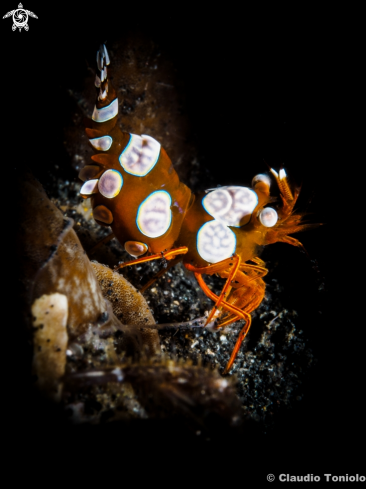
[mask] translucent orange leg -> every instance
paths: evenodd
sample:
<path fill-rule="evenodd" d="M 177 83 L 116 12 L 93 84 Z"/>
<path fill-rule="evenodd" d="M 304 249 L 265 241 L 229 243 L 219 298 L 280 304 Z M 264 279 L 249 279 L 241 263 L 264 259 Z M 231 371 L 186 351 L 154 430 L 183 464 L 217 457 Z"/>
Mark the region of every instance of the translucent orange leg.
<path fill-rule="evenodd" d="M 233 350 L 231 354 L 230 358 L 223 372 L 223 374 L 227 374 L 231 368 L 239 350 L 244 339 L 249 331 L 251 324 L 251 317 L 249 313 L 247 318 L 246 323 L 240 332 L 240 333 Z"/>
<path fill-rule="evenodd" d="M 240 332 L 240 333 L 233 350 L 229 360 L 224 370 L 223 374 L 227 374 L 231 368 L 239 350 L 242 343 L 246 336 L 249 331 L 251 324 L 251 316 L 246 312 L 222 300 L 221 305 L 226 309 L 238 315 L 236 316 L 245 319 L 246 323 Z M 201 274 L 195 273 L 196 278 L 199 284 L 205 293 L 211 300 L 216 301 L 219 297 L 211 291 L 207 286 L 203 280 Z M 235 318 L 229 322 L 237 319 Z M 225 325 L 223 323 L 220 327 Z"/>
<path fill-rule="evenodd" d="M 245 304 L 246 311 L 242 310 L 243 304 L 239 298 L 235 298 L 233 302 L 227 302 L 224 298 L 222 292 L 219 297 L 210 290 L 205 283 L 200 273 L 195 272 L 196 279 L 204 292 L 211 299 L 216 302 L 216 307 L 220 304 L 223 309 L 225 309 L 231 313 L 227 319 L 219 325 L 220 328 L 232 323 L 241 318 L 245 319 L 245 324 L 240 332 L 232 353 L 223 373 L 227 374 L 230 370 L 234 362 L 242 343 L 249 331 L 252 322 L 250 312 L 257 308 L 262 300 L 262 294 L 258 294 L 254 291 L 259 287 L 261 290 L 261 283 L 253 284 L 253 281 L 260 279 L 269 272 L 264 266 L 264 262 L 258 258 L 251 261 L 258 265 L 243 263 L 237 263 L 237 267 L 233 267 L 233 270 L 222 269 L 223 267 L 227 266 L 227 262 L 196 270 L 202 272 L 209 272 L 218 271 L 222 277 L 226 276 L 228 277 L 223 291 L 227 291 L 229 285 L 234 280 L 239 283 L 237 287 L 231 286 L 239 289 L 243 286 L 249 287 L 248 294 L 252 295 L 249 289 L 253 289 L 253 297 L 251 301 Z M 256 274 L 249 276 L 243 273 L 243 270 Z M 234 305 L 236 300 L 239 300 L 240 308 Z M 210 313 L 209 321 L 214 314 Z M 216 269 L 221 266 L 221 272 Z"/>
<path fill-rule="evenodd" d="M 184 254 L 188 252 L 188 248 L 184 246 L 181 247 L 158 253 L 143 257 L 133 260 L 126 262 L 120 264 L 115 267 L 116 270 L 124 267 L 146 262 L 164 258 L 165 259 L 169 260 L 180 254 Z"/>
<path fill-rule="evenodd" d="M 195 276 L 197 280 L 197 281 L 204 292 L 209 298 L 215 302 L 219 301 L 219 297 L 210 290 L 204 281 L 201 274 L 195 272 Z M 243 311 L 239 308 L 225 301 L 225 300 L 221 299 L 221 305 L 222 307 L 230 312 L 235 313 L 238 317 L 246 320 L 248 316 L 248 314 L 244 311 Z M 207 320 L 206 323 L 207 325 Z"/>
<path fill-rule="evenodd" d="M 230 292 L 232 287 L 231 286 L 232 281 L 234 280 L 239 270 L 239 267 L 241 263 L 241 259 L 239 255 L 234 255 L 233 260 L 234 265 L 231 269 L 228 275 L 226 282 L 216 303 L 214 308 L 212 308 L 211 312 L 207 319 L 206 324 L 209 324 L 213 317 L 216 311 L 219 307 L 224 299 Z"/>
<path fill-rule="evenodd" d="M 245 270 L 249 271 L 253 271 L 257 272 L 257 275 L 254 276 L 249 278 L 249 281 L 264 277 L 264 276 L 268 274 L 268 269 L 267 269 L 264 267 L 259 266 L 255 265 L 245 264 L 245 265 L 241 267 L 241 271 L 245 271 Z"/>
<path fill-rule="evenodd" d="M 240 297 L 235 297 L 232 299 L 224 302 L 235 308 L 235 312 L 231 312 L 231 314 L 225 321 L 220 323 L 220 328 L 229 324 L 237 320 L 238 316 L 237 311 L 244 312 L 248 314 L 257 308 L 262 301 L 264 293 L 259 296 L 256 292 L 260 284 L 254 286 L 250 284 L 254 280 L 259 279 L 268 273 L 267 269 L 263 268 L 255 267 L 246 264 L 245 267 L 251 270 L 255 269 L 258 274 L 254 277 L 250 277 L 246 275 L 241 271 L 237 269 L 234 280 L 238 282 L 238 284 L 231 286 L 236 289 L 240 289 L 243 285 L 248 287 L 245 295 L 252 298 L 250 301 L 245 303 L 245 311 L 243 311 L 243 304 Z M 219 299 L 215 304 L 221 303 L 223 298 L 216 295 L 209 289 L 199 274 L 197 274 L 196 277 L 199 284 L 206 294 L 213 300 Z M 220 275 L 228 275 L 230 274 L 226 271 Z M 239 301 L 239 307 L 235 306 L 237 301 Z M 208 324 L 211 318 L 211 314 L 210 317 L 206 324 Z M 225 309 L 229 310 L 226 306 Z"/>
<path fill-rule="evenodd" d="M 234 291 L 232 296 L 228 297 L 228 302 L 233 305 L 238 306 L 241 310 L 245 309 L 246 313 L 250 313 L 259 306 L 263 299 L 265 285 L 261 278 L 266 275 L 268 271 L 264 268 L 259 269 L 255 268 L 256 276 L 249 276 L 245 274 L 239 269 L 234 279 L 237 283 L 233 285 Z M 224 321 L 220 322 L 220 327 L 226 326 L 238 320 L 236 314 L 231 313 Z M 246 267 L 249 271 L 253 271 L 252 265 L 245 264 L 240 266 L 242 268 Z M 244 286 L 245 288 L 245 293 L 240 295 L 240 290 Z M 247 300 L 248 296 L 250 298 L 249 303 Z M 245 300 L 243 301 L 244 296 Z"/>
<path fill-rule="evenodd" d="M 308 257 L 310 258 L 310 257 L 307 251 L 301 242 L 297 240 L 297 239 L 290 236 L 286 236 L 281 239 L 281 242 L 284 242 L 294 246 L 296 246 L 303 250 Z"/>
<path fill-rule="evenodd" d="M 201 274 L 206 274 L 211 275 L 215 273 L 219 273 L 223 271 L 223 269 L 227 269 L 233 265 L 235 257 L 239 256 L 238 255 L 234 255 L 231 257 L 226 259 L 219 262 L 215 264 L 209 265 L 205 267 L 196 267 L 188 263 L 184 265 L 187 269 L 193 272 Z"/>
<path fill-rule="evenodd" d="M 240 308 L 243 312 L 243 307 L 245 310 L 245 312 L 249 314 L 259 306 L 263 299 L 262 295 L 258 296 L 255 292 L 254 294 L 249 302 L 243 302 L 242 297 L 238 297 L 230 298 L 230 304 Z M 219 328 L 226 326 L 238 320 L 237 314 L 232 313 L 227 316 L 225 320 L 221 321 L 218 327 Z M 250 297 L 253 290 L 249 289 L 245 294 L 246 298 L 249 294 Z"/>
<path fill-rule="evenodd" d="M 222 261 L 217 264 L 210 265 L 206 267 L 195 267 L 189 264 L 186 265 L 186 268 L 200 275 L 205 274 L 212 274 L 216 272 L 222 272 L 222 270 L 229 266 L 232 267 L 228 273 L 228 277 L 219 297 L 218 298 L 215 305 L 212 309 L 210 314 L 207 319 L 206 325 L 210 323 L 217 309 L 221 304 L 225 297 L 227 296 L 231 289 L 231 284 L 239 269 L 241 262 L 240 256 L 235 254 L 230 258 Z M 205 289 L 209 290 L 207 286 L 203 281 L 202 277 L 199 279 L 202 280 L 205 290 L 203 289 L 206 294 Z"/>
<path fill-rule="evenodd" d="M 240 269 L 237 273 L 235 277 L 235 280 L 242 284 L 246 284 L 249 281 L 255 280 L 263 277 L 267 275 L 268 271 L 267 269 L 261 266 L 253 265 L 244 263 L 246 264 L 240 264 Z M 243 273 L 243 271 L 247 271 L 251 272 L 252 271 L 256 272 L 256 276 L 248 276 Z M 226 275 L 227 273 L 228 272 L 224 271 L 219 275 Z"/>
<path fill-rule="evenodd" d="M 227 277 L 226 283 L 221 293 L 206 322 L 206 325 L 209 324 L 219 307 L 221 308 L 222 300 L 228 296 L 231 290 L 231 288 L 236 286 L 231 284 L 235 281 L 239 281 L 240 286 L 264 276 L 268 273 L 268 270 L 262 266 L 254 265 L 245 263 L 241 263 L 241 258 L 237 255 L 232 255 L 234 256 L 216 264 L 198 268 L 188 264 L 185 265 L 187 269 L 200 274 L 212 274 L 216 272 L 223 278 Z M 256 275 L 252 277 L 246 276 L 241 270 L 255 271 Z M 209 290 L 202 278 L 199 279 L 196 277 L 204 291 Z M 236 316 L 229 321 L 226 321 L 223 325 L 230 324 L 236 320 Z M 259 259 L 255 259 L 254 262 L 264 265 L 263 261 Z M 235 263 L 234 267 L 229 270 L 227 268 L 232 265 Z M 208 292 L 204 293 L 209 296 Z"/>
<path fill-rule="evenodd" d="M 265 262 L 259 258 L 257 257 L 255 257 L 250 260 L 252 261 L 258 265 L 265 269 L 264 264 L 265 266 Z"/>

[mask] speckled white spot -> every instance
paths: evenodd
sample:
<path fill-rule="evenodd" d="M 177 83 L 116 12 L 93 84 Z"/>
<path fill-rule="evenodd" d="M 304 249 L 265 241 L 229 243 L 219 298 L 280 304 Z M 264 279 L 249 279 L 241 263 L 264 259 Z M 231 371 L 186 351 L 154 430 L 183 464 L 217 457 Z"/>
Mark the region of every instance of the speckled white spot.
<path fill-rule="evenodd" d="M 146 198 L 140 205 L 138 209 L 136 223 L 141 233 L 149 237 L 155 238 L 161 236 L 167 232 L 171 224 L 172 214 L 170 207 L 172 202 L 169 193 L 165 191 L 155 191 Z"/>
<path fill-rule="evenodd" d="M 197 250 L 201 257 L 209 263 L 216 263 L 230 257 L 235 253 L 236 245 L 236 237 L 232 230 L 222 223 L 217 220 L 213 220 L 205 223 L 199 230 L 197 234 Z"/>
<path fill-rule="evenodd" d="M 109 150 L 111 146 L 113 141 L 111 137 L 109 136 L 105 136 L 98 138 L 94 138 L 89 140 L 93 147 L 99 151 L 107 151 Z"/>
<path fill-rule="evenodd" d="M 118 99 L 116 98 L 107 106 L 100 109 L 98 109 L 95 105 L 94 110 L 92 116 L 92 120 L 96 121 L 97 122 L 104 122 L 109 120 L 116 116 L 118 113 Z"/>
<path fill-rule="evenodd" d="M 239 227 L 245 224 L 249 221 L 254 209 L 258 203 L 258 198 L 255 192 L 247 187 L 233 186 L 225 186 L 211 192 L 202 199 L 202 204 L 206 211 L 213 217 L 227 226 Z"/>
<path fill-rule="evenodd" d="M 228 190 L 219 188 L 221 189 L 216 189 L 203 198 L 202 203 L 205 209 L 208 213 L 214 217 L 218 217 L 227 213 L 230 209 L 232 205 L 232 198 Z"/>
<path fill-rule="evenodd" d="M 123 177 L 118 171 L 114 170 L 106 170 L 100 178 L 98 183 L 98 187 L 99 191 L 104 197 L 108 198 L 112 198 L 116 197 L 119 193 L 123 185 Z"/>
<path fill-rule="evenodd" d="M 148 135 L 139 136 L 131 133 L 129 142 L 122 152 L 119 158 L 120 163 L 126 172 L 139 177 L 145 176 L 153 169 L 157 162 L 160 154 L 160 143 Z"/>
<path fill-rule="evenodd" d="M 93 179 L 85 182 L 82 186 L 80 190 L 80 194 L 83 195 L 90 195 L 98 192 L 98 179 Z"/>

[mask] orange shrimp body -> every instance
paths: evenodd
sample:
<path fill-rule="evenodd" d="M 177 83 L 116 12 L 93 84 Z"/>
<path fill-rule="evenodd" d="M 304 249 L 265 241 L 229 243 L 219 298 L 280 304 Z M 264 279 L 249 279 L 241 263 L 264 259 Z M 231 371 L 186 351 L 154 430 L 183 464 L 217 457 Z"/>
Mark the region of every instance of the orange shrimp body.
<path fill-rule="evenodd" d="M 180 181 L 170 159 L 158 141 L 147 135 L 137 135 L 123 132 L 116 126 L 118 115 L 118 97 L 107 75 L 108 53 L 104 44 L 97 53 L 98 73 L 94 82 L 99 91 L 93 114 L 86 131 L 90 144 L 99 152 L 92 157 L 92 163 L 84 167 L 78 175 L 84 182 L 79 193 L 85 198 L 91 198 L 94 219 L 100 224 L 110 226 L 114 235 L 134 260 L 118 266 L 118 268 L 163 257 L 169 260 L 176 258 L 173 263 L 181 259 L 187 269 L 193 271 L 205 294 L 216 303 L 205 322 L 218 328 L 243 318 L 245 322 L 224 373 L 229 371 L 242 342 L 249 330 L 251 322 L 250 313 L 259 306 L 264 297 L 265 285 L 263 278 L 267 271 L 262 260 L 258 256 L 263 245 L 280 241 L 302 247 L 301 243 L 288 235 L 311 226 L 301 223 L 302 215 L 292 213 L 300 190 L 290 188 L 285 170 L 270 170 L 279 190 L 281 203 L 274 208 L 267 205 L 277 200 L 270 195 L 271 179 L 267 174 L 257 175 L 252 182 L 252 188 L 234 185 L 212 189 L 194 196 L 189 188 Z M 227 280 L 219 296 L 213 293 L 204 282 L 202 275 L 215 273 Z"/>

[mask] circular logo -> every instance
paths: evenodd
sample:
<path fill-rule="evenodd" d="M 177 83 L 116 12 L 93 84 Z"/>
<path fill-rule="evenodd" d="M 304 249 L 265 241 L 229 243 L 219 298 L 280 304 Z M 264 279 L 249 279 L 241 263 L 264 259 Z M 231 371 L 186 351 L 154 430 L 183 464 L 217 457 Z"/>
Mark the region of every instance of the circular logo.
<path fill-rule="evenodd" d="M 271 482 L 275 480 L 275 476 L 272 474 L 268 474 L 267 476 L 267 480 Z"/>
<path fill-rule="evenodd" d="M 18 9 L 14 11 L 13 16 L 13 21 L 16 26 L 16 27 L 21 28 L 25 26 L 27 24 L 28 20 L 28 13 L 23 9 Z"/>

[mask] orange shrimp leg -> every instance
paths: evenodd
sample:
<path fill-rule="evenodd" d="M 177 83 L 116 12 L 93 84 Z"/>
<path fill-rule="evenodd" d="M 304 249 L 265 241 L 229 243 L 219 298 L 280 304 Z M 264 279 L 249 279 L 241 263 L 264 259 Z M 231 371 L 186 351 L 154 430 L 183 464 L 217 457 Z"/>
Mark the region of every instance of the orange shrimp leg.
<path fill-rule="evenodd" d="M 204 292 L 209 298 L 215 302 L 217 302 L 220 298 L 220 297 L 213 293 L 208 287 L 202 278 L 201 274 L 195 272 L 195 276 L 197 280 L 197 281 Z M 246 320 L 248 316 L 246 312 L 222 299 L 221 300 L 221 306 L 225 309 L 237 315 L 238 317 Z M 207 325 L 207 320 L 206 323 Z"/>
<path fill-rule="evenodd" d="M 301 242 L 297 240 L 297 239 L 290 236 L 286 236 L 282 238 L 281 241 L 289 244 L 295 246 L 299 247 L 306 255 L 310 258 L 310 257 L 307 251 Z"/>
<path fill-rule="evenodd" d="M 200 275 L 207 274 L 219 273 L 222 278 L 227 277 L 225 285 L 219 297 L 206 322 L 206 325 L 209 324 L 218 308 L 222 302 L 230 293 L 232 287 L 235 287 L 234 282 L 238 281 L 240 286 L 264 276 L 268 273 L 268 270 L 262 266 L 248 264 L 246 263 L 242 264 L 241 259 L 237 254 L 232 257 L 215 264 L 200 268 L 187 264 L 185 265 L 187 269 L 192 271 Z M 196 275 L 197 280 L 208 297 L 212 294 L 201 277 L 199 279 Z M 246 277 L 241 270 L 247 270 L 251 272 L 256 272 L 256 275 L 250 277 Z M 265 265 L 262 260 L 258 259 L 257 261 L 253 260 L 261 265 Z M 234 267 L 228 270 L 228 266 L 232 266 L 235 263 Z M 228 310 L 227 307 L 224 308 Z"/>
<path fill-rule="evenodd" d="M 209 324 L 213 317 L 216 311 L 214 310 L 219 307 L 223 300 L 223 299 L 227 297 L 231 290 L 231 284 L 239 270 L 239 267 L 241 263 L 241 259 L 239 255 L 234 255 L 233 260 L 235 263 L 234 265 L 230 270 L 228 277 L 219 297 L 219 298 L 211 312 L 205 324 Z"/>
<path fill-rule="evenodd" d="M 235 254 L 230 258 L 222 261 L 217 264 L 207 266 L 198 268 L 188 264 L 187 263 L 186 268 L 200 275 L 205 274 L 211 274 L 219 271 L 228 266 L 228 265 L 232 267 L 228 273 L 228 277 L 219 297 L 206 322 L 206 325 L 209 324 L 217 309 L 221 304 L 231 290 L 231 284 L 239 269 L 241 262 L 241 257 Z M 204 281 L 204 287 L 209 290 Z M 206 294 L 207 295 L 205 289 L 203 289 Z"/>
<path fill-rule="evenodd" d="M 168 260 L 175 258 L 176 255 L 184 254 L 188 252 L 188 248 L 184 246 L 181 247 L 162 252 L 150 255 L 150 256 L 143 257 L 133 260 L 126 262 L 120 264 L 115 267 L 116 270 L 124 267 L 146 262 L 164 258 Z"/>
<path fill-rule="evenodd" d="M 221 304 L 223 307 L 231 312 L 233 312 L 237 315 L 230 322 L 232 322 L 239 317 L 245 319 L 246 323 L 242 329 L 236 342 L 235 346 L 228 362 L 224 370 L 223 374 L 227 374 L 231 368 L 233 363 L 234 362 L 241 345 L 246 336 L 249 331 L 251 324 L 251 316 L 246 312 L 222 300 Z M 204 282 L 201 275 L 195 272 L 196 279 L 203 290 L 209 298 L 215 301 L 218 299 L 218 296 L 211 291 Z M 220 325 L 221 327 L 229 323 L 229 322 Z"/>
<path fill-rule="evenodd" d="M 264 268 L 265 262 L 258 257 L 253 257 L 255 258 L 251 258 L 250 262 L 251 261 L 255 263 L 263 268 Z"/>
<path fill-rule="evenodd" d="M 226 259 L 219 262 L 215 264 L 209 265 L 205 267 L 195 267 L 187 262 L 184 267 L 191 271 L 196 272 L 200 274 L 206 274 L 211 275 L 215 273 L 220 273 L 222 270 L 232 266 L 233 264 L 233 260 L 239 255 L 234 255 L 231 257 Z"/>
<path fill-rule="evenodd" d="M 244 339 L 249 331 L 251 324 L 251 318 L 250 314 L 248 314 L 248 318 L 245 325 L 244 326 L 240 332 L 240 333 L 233 350 L 231 354 L 230 358 L 223 372 L 223 374 L 227 374 L 231 368 L 239 350 Z"/>
<path fill-rule="evenodd" d="M 227 301 L 248 313 L 250 313 L 258 307 L 263 300 L 265 288 L 265 284 L 261 278 L 266 275 L 268 271 L 263 267 L 254 267 L 251 265 L 243 264 L 240 271 L 239 269 L 235 277 L 235 282 L 232 286 L 234 290 Z M 230 313 L 224 320 L 220 322 L 220 327 L 226 326 L 237 320 L 237 315 Z M 223 276 L 227 275 L 227 270 L 220 275 Z M 246 269 L 246 275 L 242 270 Z"/>
<path fill-rule="evenodd" d="M 261 278 L 267 275 L 268 271 L 269 270 L 262 266 L 253 265 L 249 264 L 244 264 L 240 267 L 241 271 L 257 272 L 257 275 L 251 277 L 251 280 Z"/>

